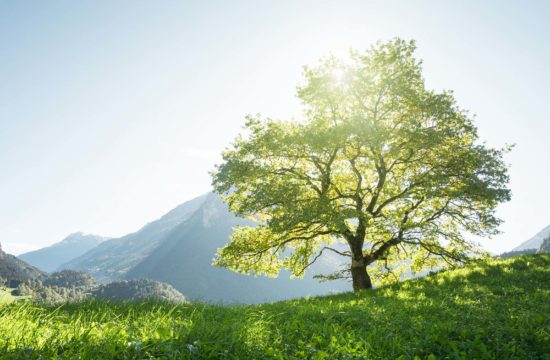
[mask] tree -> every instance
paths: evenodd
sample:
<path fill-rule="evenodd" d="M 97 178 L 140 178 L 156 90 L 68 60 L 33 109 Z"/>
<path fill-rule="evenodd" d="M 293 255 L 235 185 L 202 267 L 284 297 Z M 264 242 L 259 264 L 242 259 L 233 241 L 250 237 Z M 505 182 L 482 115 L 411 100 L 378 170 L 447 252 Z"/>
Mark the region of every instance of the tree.
<path fill-rule="evenodd" d="M 92 276 L 84 272 L 80 271 L 70 270 L 66 269 L 61 271 L 52 273 L 43 281 L 43 285 L 47 287 L 51 287 L 68 288 L 68 289 L 75 288 L 81 289 L 85 291 L 89 290 L 97 286 L 96 279 Z"/>
<path fill-rule="evenodd" d="M 240 272 L 276 276 L 283 266 L 298 277 L 327 250 L 350 258 L 350 269 L 334 277 L 351 274 L 354 291 L 372 287 L 371 274 L 381 279 L 391 275 L 397 276 L 408 267 L 415 272 L 426 268 L 458 265 L 483 253 L 467 235 L 488 236 L 496 233 L 500 221 L 495 215 L 496 205 L 509 199 L 507 168 L 502 158 L 508 148 L 494 149 L 478 143 L 477 130 L 467 113 L 458 107 L 450 91 L 437 92 L 426 89 L 421 72 L 421 62 L 414 58 L 415 43 L 396 39 L 386 43 L 379 43 L 363 53 L 351 52 L 348 63 L 330 56 L 314 68 L 304 68 L 305 81 L 298 89 L 298 96 L 306 107 L 301 121 L 262 120 L 259 116 L 247 116 L 244 135 L 239 136 L 223 154 L 223 161 L 212 174 L 214 188 L 237 215 L 250 217 L 258 225 L 235 228 L 227 245 L 218 251 L 214 264 Z"/>

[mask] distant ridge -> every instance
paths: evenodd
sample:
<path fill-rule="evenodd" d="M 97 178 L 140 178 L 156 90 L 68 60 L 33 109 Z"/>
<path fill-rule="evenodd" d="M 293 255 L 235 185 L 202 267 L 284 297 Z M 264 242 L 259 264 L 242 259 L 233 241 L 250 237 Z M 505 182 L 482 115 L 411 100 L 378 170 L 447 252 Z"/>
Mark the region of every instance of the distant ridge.
<path fill-rule="evenodd" d="M 46 275 L 45 273 L 12 255 L 5 253 L 2 249 L 0 243 L 0 277 L 7 281 L 7 285 L 10 287 L 15 287 L 21 282 L 42 277 Z"/>
<path fill-rule="evenodd" d="M 545 238 L 547 238 L 550 234 L 550 225 L 543 229 L 538 233 L 534 236 L 513 249 L 512 251 L 518 251 L 530 249 L 536 249 L 538 250 L 541 246 Z"/>
<path fill-rule="evenodd" d="M 50 246 L 37 250 L 25 253 L 18 256 L 19 258 L 40 269 L 47 272 L 53 272 L 61 265 L 71 260 L 80 256 L 109 238 L 91 234 L 85 234 L 81 232 L 78 232 L 71 234 L 61 241 Z"/>
<path fill-rule="evenodd" d="M 99 281 L 103 283 L 115 280 L 121 280 L 127 272 L 145 258 L 162 242 L 164 238 L 171 230 L 189 217 L 199 208 L 207 196 L 203 195 L 182 204 L 169 212 L 156 221 L 149 223 L 136 232 L 117 238 L 106 241 L 78 257 L 61 265 L 59 269 L 69 269 L 85 271 L 91 274 Z"/>
<path fill-rule="evenodd" d="M 235 226 L 251 225 L 250 221 L 241 219 L 230 213 L 227 207 L 217 195 L 209 194 L 200 208 L 187 220 L 174 229 L 156 249 L 144 260 L 128 271 L 125 278 L 152 278 L 170 283 L 189 298 L 214 301 L 254 303 L 279 300 L 309 295 L 318 295 L 333 292 L 349 291 L 352 286 L 344 280 L 321 283 L 311 277 L 315 274 L 333 272 L 339 268 L 341 259 L 337 255 L 322 257 L 308 272 L 304 279 L 295 280 L 289 279 L 289 273 L 283 271 L 278 278 L 257 277 L 241 275 L 226 269 L 212 266 L 211 263 L 217 249 L 224 246 Z"/>
<path fill-rule="evenodd" d="M 216 194 L 209 193 L 182 204 L 158 220 L 148 224 L 138 231 L 123 237 L 106 241 L 79 257 L 63 265 L 62 268 L 89 272 L 101 282 L 147 278 L 169 283 L 188 298 L 219 302 L 229 302 L 252 303 L 280 300 L 301 296 L 326 294 L 332 291 L 337 292 L 350 290 L 350 284 L 343 280 L 321 283 L 311 277 L 315 274 L 327 274 L 338 270 L 342 260 L 336 256 L 323 256 L 303 280 L 289 280 L 289 273 L 283 272 L 277 279 L 241 275 L 226 269 L 213 267 L 211 263 L 217 249 L 226 243 L 234 227 L 252 224 L 249 220 L 238 218 L 230 212 L 225 204 Z"/>

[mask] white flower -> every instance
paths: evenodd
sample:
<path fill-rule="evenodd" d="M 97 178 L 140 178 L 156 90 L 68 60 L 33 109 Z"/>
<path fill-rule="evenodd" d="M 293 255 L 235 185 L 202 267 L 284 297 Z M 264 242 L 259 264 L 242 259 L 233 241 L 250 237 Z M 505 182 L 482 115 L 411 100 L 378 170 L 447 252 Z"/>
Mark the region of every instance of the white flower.
<path fill-rule="evenodd" d="M 135 341 L 129 341 L 127 344 L 128 347 L 132 347 L 136 349 L 137 350 L 139 350 L 141 348 L 142 344 L 141 342 Z"/>

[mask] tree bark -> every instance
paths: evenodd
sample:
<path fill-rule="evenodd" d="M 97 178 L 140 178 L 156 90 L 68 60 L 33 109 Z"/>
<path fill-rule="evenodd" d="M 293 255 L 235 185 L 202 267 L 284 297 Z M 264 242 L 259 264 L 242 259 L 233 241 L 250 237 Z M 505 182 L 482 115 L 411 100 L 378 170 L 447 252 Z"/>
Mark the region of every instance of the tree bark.
<path fill-rule="evenodd" d="M 358 291 L 366 289 L 372 289 L 372 284 L 371 279 L 367 272 L 367 268 L 364 260 L 359 261 L 353 260 L 352 261 L 351 271 L 353 287 L 354 291 Z"/>

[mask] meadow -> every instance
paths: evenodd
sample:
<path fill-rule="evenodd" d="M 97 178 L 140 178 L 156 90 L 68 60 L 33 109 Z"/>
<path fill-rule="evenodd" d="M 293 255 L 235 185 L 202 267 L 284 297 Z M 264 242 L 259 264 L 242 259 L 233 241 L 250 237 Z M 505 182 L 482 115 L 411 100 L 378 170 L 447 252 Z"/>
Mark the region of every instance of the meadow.
<path fill-rule="evenodd" d="M 58 307 L 19 301 L 0 304 L 0 359 L 122 359 L 129 358 L 196 359 L 217 358 L 240 359 L 491 359 L 550 359 L 550 254 L 539 254 L 473 264 L 465 267 L 358 293 L 348 293 L 250 306 L 194 303 L 175 305 L 157 302 L 112 303 L 97 301 L 65 304 Z"/>
<path fill-rule="evenodd" d="M 0 288 L 0 304 L 10 303 L 11 302 L 17 300 L 17 297 L 12 295 L 11 292 L 14 289 Z"/>

